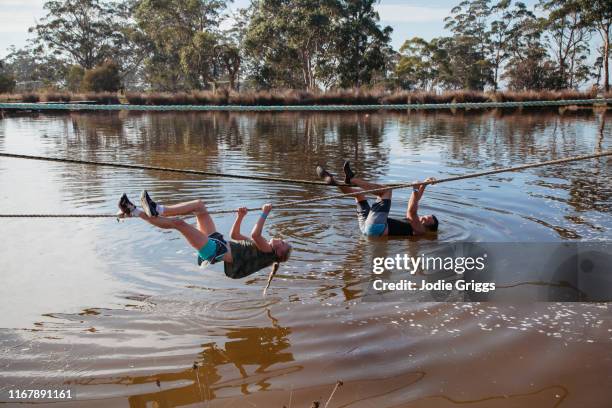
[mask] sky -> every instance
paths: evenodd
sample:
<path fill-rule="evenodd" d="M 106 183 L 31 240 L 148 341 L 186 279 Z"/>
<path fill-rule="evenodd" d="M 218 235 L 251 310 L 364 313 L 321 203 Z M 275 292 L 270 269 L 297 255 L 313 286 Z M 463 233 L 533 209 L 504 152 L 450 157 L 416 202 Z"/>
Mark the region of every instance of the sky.
<path fill-rule="evenodd" d="M 397 50 L 406 39 L 416 36 L 422 37 L 428 40 L 437 36 L 445 34 L 443 19 L 448 15 L 451 8 L 459 2 L 459 0 L 383 0 L 376 6 L 381 18 L 381 23 L 393 27 L 392 45 Z M 0 0 L 0 58 L 7 55 L 9 46 L 14 45 L 19 48 L 25 45 L 29 35 L 27 31 L 36 21 L 44 16 L 44 0 Z M 249 5 L 249 0 L 236 0 L 229 6 L 233 10 Z"/>

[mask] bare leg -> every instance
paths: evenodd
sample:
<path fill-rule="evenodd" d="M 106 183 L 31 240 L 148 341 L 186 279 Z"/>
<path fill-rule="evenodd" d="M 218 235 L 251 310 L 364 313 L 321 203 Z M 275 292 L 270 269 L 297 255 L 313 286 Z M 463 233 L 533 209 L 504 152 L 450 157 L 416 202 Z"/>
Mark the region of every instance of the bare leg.
<path fill-rule="evenodd" d="M 355 193 L 359 192 L 359 190 L 348 187 L 344 185 L 338 185 L 338 187 L 342 193 L 346 194 Z M 367 200 L 366 196 L 362 194 L 359 194 L 354 196 L 356 202 Z"/>
<path fill-rule="evenodd" d="M 216 227 L 212 218 L 209 214 L 205 203 L 201 200 L 194 200 L 188 202 L 172 205 L 165 206 L 164 212 L 164 216 L 177 216 L 194 214 L 197 219 L 197 229 L 208 236 L 216 231 Z"/>
<path fill-rule="evenodd" d="M 159 228 L 166 229 L 174 229 L 178 231 L 182 234 L 192 247 L 198 250 L 208 243 L 208 236 L 204 233 L 182 220 L 177 218 L 169 218 L 160 216 L 156 217 L 149 217 L 143 212 L 138 216 L 147 222 Z"/>
<path fill-rule="evenodd" d="M 379 189 L 387 186 L 384 185 L 377 184 L 373 183 L 370 183 L 358 178 L 352 178 L 351 181 L 352 183 L 365 190 Z M 386 190 L 380 192 L 372 193 L 376 195 L 381 199 L 391 199 L 392 194 L 392 189 Z"/>

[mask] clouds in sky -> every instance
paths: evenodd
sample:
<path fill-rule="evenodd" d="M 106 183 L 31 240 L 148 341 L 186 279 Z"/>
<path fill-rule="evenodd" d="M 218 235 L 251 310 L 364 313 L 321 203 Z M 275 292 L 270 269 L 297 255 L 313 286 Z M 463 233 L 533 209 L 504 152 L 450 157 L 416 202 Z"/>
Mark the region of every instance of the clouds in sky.
<path fill-rule="evenodd" d="M 0 33 L 23 33 L 26 37 L 28 28 L 34 25 L 36 20 L 44 16 L 44 11 L 43 9 L 44 1 L 40 0 L 0 0 Z"/>

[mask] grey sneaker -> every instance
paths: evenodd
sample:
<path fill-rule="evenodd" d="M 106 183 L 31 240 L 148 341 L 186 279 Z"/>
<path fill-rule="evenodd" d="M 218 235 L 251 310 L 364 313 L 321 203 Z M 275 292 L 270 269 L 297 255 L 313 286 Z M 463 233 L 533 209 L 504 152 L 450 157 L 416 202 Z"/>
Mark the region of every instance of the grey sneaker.
<path fill-rule="evenodd" d="M 355 175 L 355 174 L 350 167 L 350 163 L 349 161 L 345 161 L 343 167 L 343 171 L 345 175 L 345 179 L 344 180 L 345 184 L 351 184 L 351 180 Z"/>
<path fill-rule="evenodd" d="M 151 198 L 146 190 L 143 190 L 142 194 L 141 195 L 141 204 L 145 213 L 150 217 L 156 217 L 160 214 L 157 211 L 157 206 L 156 204 Z"/>
<path fill-rule="evenodd" d="M 322 179 L 329 185 L 336 185 L 336 183 L 332 175 L 326 170 L 322 167 L 321 166 L 317 166 L 316 168 L 316 172 L 318 176 Z"/>
<path fill-rule="evenodd" d="M 132 212 L 136 209 L 136 207 L 129 199 L 125 193 L 121 196 L 121 197 L 118 203 L 118 207 L 121 213 L 124 217 L 130 217 L 132 216 Z"/>

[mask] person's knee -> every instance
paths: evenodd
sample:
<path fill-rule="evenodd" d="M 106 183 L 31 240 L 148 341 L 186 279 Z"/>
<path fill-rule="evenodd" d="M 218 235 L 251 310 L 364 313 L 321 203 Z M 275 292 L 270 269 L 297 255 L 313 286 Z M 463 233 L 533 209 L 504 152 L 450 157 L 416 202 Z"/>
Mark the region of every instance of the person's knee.
<path fill-rule="evenodd" d="M 385 191 L 381 193 L 380 198 L 383 199 L 391 199 L 392 197 L 392 190 L 385 190 Z"/>
<path fill-rule="evenodd" d="M 199 198 L 196 202 L 197 212 L 200 213 L 207 213 L 207 207 L 204 201 L 200 199 Z"/>

